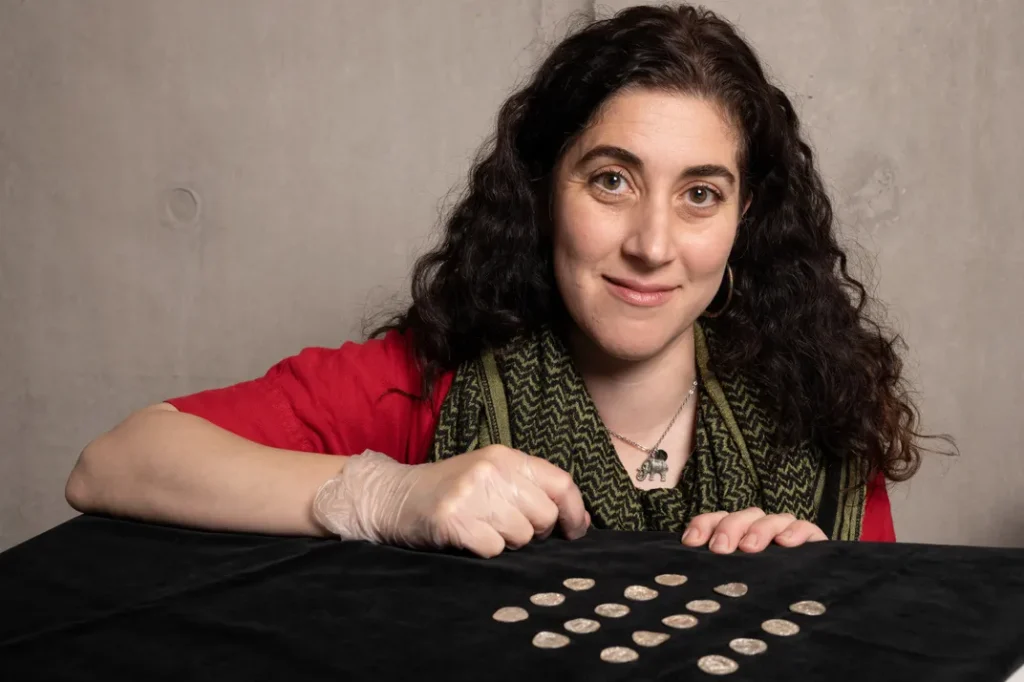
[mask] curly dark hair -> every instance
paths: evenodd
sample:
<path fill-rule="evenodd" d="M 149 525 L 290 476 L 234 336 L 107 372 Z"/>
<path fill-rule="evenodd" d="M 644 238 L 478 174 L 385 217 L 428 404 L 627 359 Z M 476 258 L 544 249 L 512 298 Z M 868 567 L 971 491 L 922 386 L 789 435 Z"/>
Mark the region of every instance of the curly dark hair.
<path fill-rule="evenodd" d="M 718 104 L 740 134 L 741 198 L 751 200 L 729 258 L 737 292 L 724 314 L 706 323 L 717 339 L 715 362 L 723 371 L 742 371 L 766 395 L 777 396 L 780 446 L 806 440 L 828 456 L 858 456 L 865 481 L 880 472 L 891 480 L 906 480 L 918 470 L 922 449 L 918 413 L 909 395 L 898 351 L 903 342 L 870 317 L 871 300 L 864 286 L 848 272 L 847 257 L 837 240 L 832 207 L 789 98 L 768 80 L 755 53 L 730 24 L 708 10 L 685 6 L 633 7 L 582 27 L 555 47 L 530 80 L 501 106 L 494 135 L 471 170 L 467 191 L 449 214 L 442 242 L 418 261 L 413 272 L 411 306 L 382 328 L 411 331 L 428 392 L 439 374 L 477 356 L 485 347 L 500 348 L 517 336 L 564 319 L 566 314 L 554 280 L 549 206 L 553 173 L 559 159 L 610 96 L 626 88 L 666 90 L 704 98 Z"/>

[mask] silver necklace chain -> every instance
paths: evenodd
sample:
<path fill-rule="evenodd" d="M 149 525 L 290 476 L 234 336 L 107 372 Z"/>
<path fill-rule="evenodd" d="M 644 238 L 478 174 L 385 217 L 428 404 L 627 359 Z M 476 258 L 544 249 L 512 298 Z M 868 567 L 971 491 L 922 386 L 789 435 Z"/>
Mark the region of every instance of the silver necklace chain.
<path fill-rule="evenodd" d="M 609 429 L 608 430 L 611 435 L 645 453 L 652 454 L 657 451 L 662 441 L 667 435 L 689 401 L 692 397 L 698 385 L 697 380 L 694 380 L 692 385 L 686 396 L 677 411 L 661 436 L 653 446 L 649 448 L 638 443 Z"/>

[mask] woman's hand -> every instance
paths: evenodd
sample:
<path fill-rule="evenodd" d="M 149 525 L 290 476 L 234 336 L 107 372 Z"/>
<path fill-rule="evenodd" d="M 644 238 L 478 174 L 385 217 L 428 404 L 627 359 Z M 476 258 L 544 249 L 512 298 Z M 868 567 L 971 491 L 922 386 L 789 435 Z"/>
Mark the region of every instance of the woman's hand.
<path fill-rule="evenodd" d="M 711 551 L 722 554 L 729 554 L 738 549 L 745 552 L 758 552 L 764 550 L 773 540 L 781 546 L 792 547 L 809 542 L 823 541 L 829 539 L 818 526 L 809 522 L 798 520 L 791 514 L 766 515 L 760 508 L 753 507 L 735 513 L 717 512 L 700 515 L 692 519 L 682 537 L 682 544 L 693 547 L 709 544 Z"/>
<path fill-rule="evenodd" d="M 568 473 L 545 460 L 496 444 L 440 462 L 407 466 L 379 453 L 369 452 L 348 459 L 341 473 L 323 486 L 314 503 L 314 515 L 328 529 L 344 539 L 359 539 L 407 546 L 437 548 L 458 547 L 487 558 L 499 554 L 507 547 L 513 549 L 524 546 L 535 537 L 547 537 L 557 524 L 569 540 L 583 536 L 591 523 L 579 490 Z"/>

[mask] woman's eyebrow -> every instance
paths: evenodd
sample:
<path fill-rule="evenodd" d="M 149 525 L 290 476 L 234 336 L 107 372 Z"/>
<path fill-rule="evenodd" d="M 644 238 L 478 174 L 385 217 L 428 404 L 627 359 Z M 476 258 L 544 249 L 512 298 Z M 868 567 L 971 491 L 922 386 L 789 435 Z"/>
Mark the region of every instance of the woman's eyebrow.
<path fill-rule="evenodd" d="M 636 168 L 638 170 L 642 170 L 644 166 L 642 159 L 632 152 L 624 148 L 612 145 L 599 145 L 586 152 L 578 161 L 577 166 L 581 166 L 599 157 L 607 157 Z M 736 185 L 735 175 L 727 168 L 719 164 L 701 164 L 688 167 L 680 174 L 680 179 L 704 177 L 720 177 L 731 185 Z"/>
<path fill-rule="evenodd" d="M 643 169 L 643 162 L 637 155 L 621 147 L 610 145 L 598 145 L 587 152 L 581 157 L 577 165 L 582 165 L 600 157 L 608 157 L 616 160 L 626 165 L 634 166 L 638 169 Z"/>

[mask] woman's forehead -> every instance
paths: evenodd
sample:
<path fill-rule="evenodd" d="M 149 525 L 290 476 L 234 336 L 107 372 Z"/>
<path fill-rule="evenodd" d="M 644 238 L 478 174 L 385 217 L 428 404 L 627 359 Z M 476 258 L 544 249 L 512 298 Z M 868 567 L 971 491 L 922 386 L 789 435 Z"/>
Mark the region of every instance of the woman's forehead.
<path fill-rule="evenodd" d="M 739 137 L 720 107 L 707 99 L 685 94 L 654 90 L 627 90 L 613 96 L 606 102 L 572 147 L 569 156 L 578 159 L 596 146 L 612 146 L 627 150 L 642 160 L 645 168 L 654 172 L 660 169 L 673 173 L 677 168 L 699 164 L 723 165 L 736 172 Z"/>

